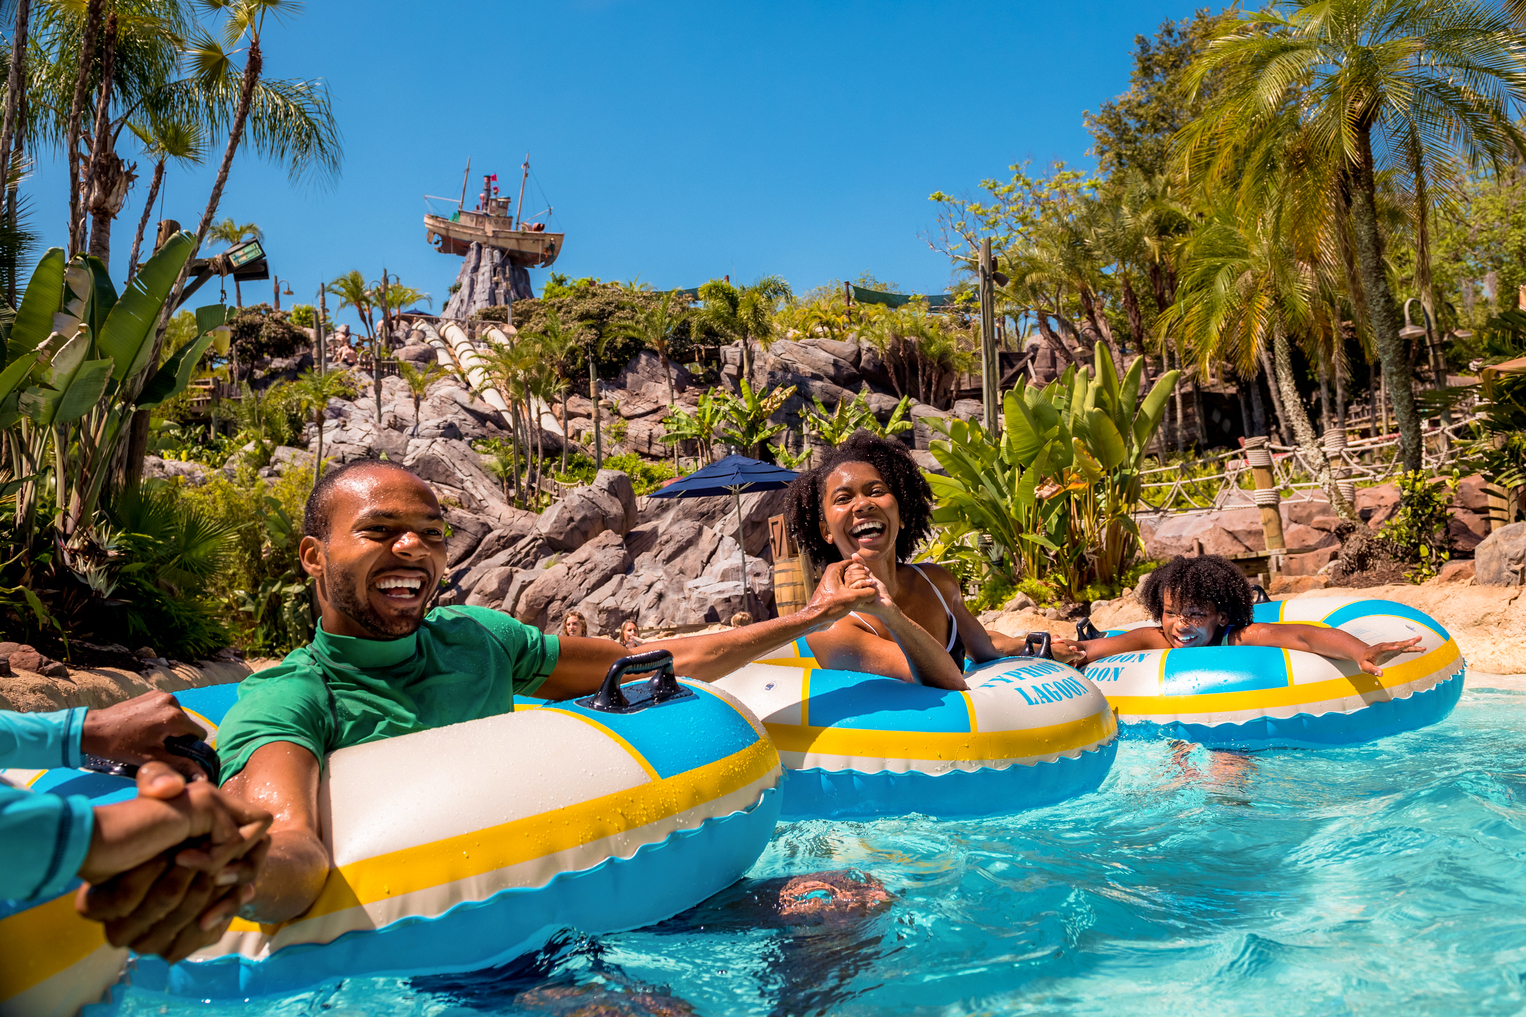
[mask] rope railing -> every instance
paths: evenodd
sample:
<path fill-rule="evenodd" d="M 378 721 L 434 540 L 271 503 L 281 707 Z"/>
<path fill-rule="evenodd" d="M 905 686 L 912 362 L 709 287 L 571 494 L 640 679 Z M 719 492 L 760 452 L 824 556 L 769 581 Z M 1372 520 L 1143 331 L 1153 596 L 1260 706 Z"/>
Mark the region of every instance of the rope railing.
<path fill-rule="evenodd" d="M 1214 472 L 1196 476 L 1184 475 L 1181 463 L 1142 470 L 1142 492 L 1136 515 L 1193 514 L 1222 510 L 1232 502 L 1246 506 L 1257 504 L 1255 490 L 1249 485 L 1251 464 L 1245 450 L 1232 450 L 1199 459 L 1200 464 L 1219 464 Z M 1347 433 L 1327 432 L 1323 444 L 1342 489 L 1348 498 L 1354 497 L 1355 487 L 1385 483 L 1400 472 L 1398 433 L 1341 441 Z M 1312 501 L 1320 490 L 1315 469 L 1305 461 L 1303 448 L 1267 442 L 1277 492 L 1285 493 L 1284 501 Z M 1427 427 L 1422 433 L 1422 460 L 1427 470 L 1443 470 L 1458 459 L 1458 444 L 1470 422 L 1460 421 L 1441 427 Z M 1151 477 L 1167 477 L 1156 482 Z"/>

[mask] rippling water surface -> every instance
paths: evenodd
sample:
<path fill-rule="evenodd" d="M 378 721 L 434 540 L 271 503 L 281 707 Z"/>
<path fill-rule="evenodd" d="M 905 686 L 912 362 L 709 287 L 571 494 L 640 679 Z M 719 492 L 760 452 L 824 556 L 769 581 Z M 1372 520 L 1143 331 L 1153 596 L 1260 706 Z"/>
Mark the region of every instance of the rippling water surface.
<path fill-rule="evenodd" d="M 1267 752 L 1241 756 L 1154 741 L 1125 741 L 1102 791 L 1062 806 L 990 821 L 940 822 L 914 817 L 863 823 L 785 823 L 751 874 L 753 881 L 657 928 L 594 939 L 568 933 L 537 958 L 475 975 L 405 979 L 357 979 L 285 1000 L 203 1005 L 130 989 L 117 1012 L 125 1014 L 553 1015 L 934 1014 L 1181 1014 L 1210 1008 L 1214 1015 L 1518 1014 L 1526 1002 L 1526 693 L 1469 688 L 1453 715 L 1439 726 L 1346 750 Z M 758 928 L 754 898 L 772 899 L 780 877 L 846 867 L 879 879 L 895 898 L 889 906 L 808 926 Z"/>

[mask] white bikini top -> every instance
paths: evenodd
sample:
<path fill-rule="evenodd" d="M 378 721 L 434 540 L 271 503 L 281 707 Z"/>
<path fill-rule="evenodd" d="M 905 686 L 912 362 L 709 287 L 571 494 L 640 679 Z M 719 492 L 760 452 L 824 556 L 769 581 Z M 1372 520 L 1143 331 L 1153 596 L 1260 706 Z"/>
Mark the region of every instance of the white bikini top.
<path fill-rule="evenodd" d="M 935 583 L 927 577 L 918 564 L 908 563 L 909 567 L 916 571 L 933 588 L 935 595 L 946 614 L 949 626 L 949 636 L 945 650 L 952 654 L 958 638 L 958 633 L 955 618 L 945 599 Z M 852 616 L 872 632 L 878 635 L 877 630 L 857 612 L 850 612 Z"/>

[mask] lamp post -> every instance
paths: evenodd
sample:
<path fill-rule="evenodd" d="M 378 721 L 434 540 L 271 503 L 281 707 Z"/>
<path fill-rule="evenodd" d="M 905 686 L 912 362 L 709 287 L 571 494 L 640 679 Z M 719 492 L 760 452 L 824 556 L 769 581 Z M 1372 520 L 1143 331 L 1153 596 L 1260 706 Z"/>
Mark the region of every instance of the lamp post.
<path fill-rule="evenodd" d="M 294 295 L 294 291 L 290 287 L 290 281 L 286 280 L 286 290 L 281 289 L 282 281 L 272 273 L 274 299 L 273 304 L 273 309 L 277 311 L 281 310 L 281 303 L 280 299 L 282 295 L 290 296 Z"/>

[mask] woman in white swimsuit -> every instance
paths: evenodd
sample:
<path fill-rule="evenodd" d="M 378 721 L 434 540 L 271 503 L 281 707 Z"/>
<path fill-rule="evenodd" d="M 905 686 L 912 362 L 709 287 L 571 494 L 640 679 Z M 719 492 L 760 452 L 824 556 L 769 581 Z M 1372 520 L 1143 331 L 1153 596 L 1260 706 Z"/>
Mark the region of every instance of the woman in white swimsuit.
<path fill-rule="evenodd" d="M 932 493 L 905 446 L 861 430 L 827 454 L 819 466 L 801 475 L 791 484 L 788 517 L 792 538 L 819 564 L 849 561 L 840 578 L 841 585 L 874 587 L 877 599 L 823 630 L 804 637 L 810 651 L 824 667 L 868 672 L 944 688 L 965 689 L 962 673 L 966 655 L 978 663 L 1020 652 L 1022 642 L 987 630 L 965 608 L 957 581 L 939 565 L 903 563 L 929 533 Z M 838 582 L 832 569 L 827 571 L 823 584 Z"/>

